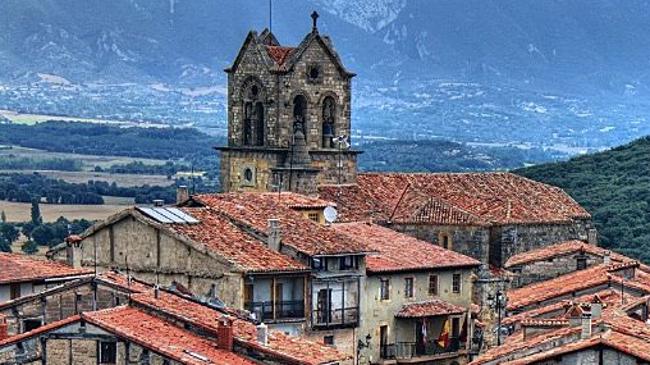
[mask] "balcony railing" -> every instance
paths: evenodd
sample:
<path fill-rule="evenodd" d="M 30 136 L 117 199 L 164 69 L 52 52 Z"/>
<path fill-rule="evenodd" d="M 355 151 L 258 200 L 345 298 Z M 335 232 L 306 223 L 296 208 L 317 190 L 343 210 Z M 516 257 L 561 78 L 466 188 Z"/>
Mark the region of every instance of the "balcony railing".
<path fill-rule="evenodd" d="M 292 301 L 268 301 L 246 302 L 244 308 L 252 313 L 255 313 L 258 319 L 262 321 L 267 321 L 289 319 L 295 319 L 304 318 L 305 314 L 303 300 L 296 300 Z"/>
<path fill-rule="evenodd" d="M 313 327 L 317 328 L 338 327 L 353 327 L 358 324 L 359 316 L 359 307 L 347 307 L 345 308 L 336 308 L 328 311 L 315 309 L 312 313 L 312 319 Z"/>
<path fill-rule="evenodd" d="M 380 358 L 385 359 L 394 359 L 396 354 L 396 345 L 394 344 L 382 344 L 384 345 L 380 345 Z"/>
<path fill-rule="evenodd" d="M 457 352 L 465 348 L 465 344 L 456 338 L 452 338 L 447 346 L 442 346 L 436 341 L 427 341 L 426 343 L 406 342 L 399 342 L 395 344 L 395 348 L 394 355 L 396 358 L 407 359 L 415 357 L 425 356 L 444 355 L 442 354 Z"/>

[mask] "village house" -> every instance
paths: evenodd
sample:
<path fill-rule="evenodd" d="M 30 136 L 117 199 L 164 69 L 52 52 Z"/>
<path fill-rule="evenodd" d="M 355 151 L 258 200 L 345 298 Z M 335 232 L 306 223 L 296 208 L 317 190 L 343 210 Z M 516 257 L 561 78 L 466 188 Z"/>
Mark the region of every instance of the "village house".
<path fill-rule="evenodd" d="M 365 247 L 349 242 L 347 237 L 324 225 L 323 209 L 331 203 L 292 193 L 275 194 L 238 193 L 233 194 L 193 196 L 178 207 L 136 207 L 125 210 L 95 225 L 78 237 L 68 241 L 67 250 L 61 247 L 49 254 L 53 258 L 63 259 L 64 251 L 80 257 L 79 264 L 103 272 L 116 268 L 138 279 L 167 287 L 174 285 L 206 298 L 220 301 L 231 307 L 249 311 L 270 327 L 294 335 L 299 335 L 342 348 L 349 353 L 354 353 L 356 344 L 352 338 L 359 323 L 362 281 L 365 267 Z"/>
<path fill-rule="evenodd" d="M 25 255 L 8 253 L 0 253 L 0 303 L 18 298 L 27 295 L 40 292 L 48 288 L 91 273 L 93 272 L 86 269 L 76 268 L 60 263 L 35 259 Z"/>
<path fill-rule="evenodd" d="M 555 277 L 591 267 L 595 265 L 617 263 L 631 260 L 631 259 L 601 247 L 582 241 L 573 240 L 558 243 L 518 254 L 510 257 L 503 267 L 514 275 L 511 287 L 520 287 L 533 283 L 548 280 Z"/>
<path fill-rule="evenodd" d="M 28 332 L 12 335 L 8 333 L 5 318 L 0 321 L 0 363 L 87 364 L 240 364 L 351 364 L 351 357 L 327 346 L 286 335 L 280 332 L 270 330 L 263 324 L 256 325 L 246 313 L 225 307 L 203 302 L 194 297 L 162 289 L 112 273 L 98 275 L 95 284 L 103 286 L 110 284 L 115 288 L 119 287 L 128 293 L 128 301 L 111 303 L 117 306 L 100 309 L 81 310 L 62 319 L 48 318 L 54 320 Z M 68 294 L 80 295 L 78 291 L 86 285 L 85 278 L 75 285 L 71 282 L 45 292 L 31 302 L 41 302 L 44 294 L 47 302 L 55 302 L 57 297 Z M 22 307 L 26 303 L 15 303 L 14 308 Z"/>
<path fill-rule="evenodd" d="M 509 173 L 365 173 L 358 176 L 355 184 L 343 186 L 319 186 L 320 198 L 337 202 L 341 221 L 347 222 L 368 220 L 432 243 L 473 257 L 487 265 L 501 267 L 511 256 L 556 243 L 569 240 L 581 240 L 596 244 L 596 233 L 589 214 L 561 189 L 537 182 Z"/>
<path fill-rule="evenodd" d="M 557 315 L 542 318 L 536 317 L 522 319 L 518 330 L 506 340 L 502 346 L 492 348 L 471 362 L 470 365 L 523 364 L 561 364 L 565 365 L 594 364 L 622 365 L 633 364 L 650 364 L 650 331 L 646 323 L 648 319 L 648 295 L 622 304 L 613 291 L 604 298 L 601 294 L 591 295 L 565 304 Z"/>
<path fill-rule="evenodd" d="M 367 257 L 364 293 L 367 298 L 362 309 L 363 314 L 358 333 L 364 345 L 360 352 L 360 363 L 414 363 L 461 364 L 467 361 L 474 329 L 471 313 L 473 276 L 472 272 L 481 262 L 470 257 L 428 243 L 409 236 L 369 222 L 333 224 L 336 230 L 345 234 L 353 241 L 366 244 L 372 252 Z"/>

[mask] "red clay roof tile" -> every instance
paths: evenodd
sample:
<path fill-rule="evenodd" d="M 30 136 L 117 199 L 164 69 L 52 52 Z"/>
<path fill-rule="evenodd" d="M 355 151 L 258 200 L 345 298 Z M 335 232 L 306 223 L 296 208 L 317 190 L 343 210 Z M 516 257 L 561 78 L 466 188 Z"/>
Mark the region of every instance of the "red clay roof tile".
<path fill-rule="evenodd" d="M 478 260 L 407 235 L 375 224 L 358 222 L 359 223 L 341 223 L 332 225 L 337 231 L 346 235 L 350 240 L 366 246 L 368 251 L 373 252 L 366 256 L 367 272 L 372 273 L 404 271 L 453 267 L 468 267 L 481 265 Z"/>
<path fill-rule="evenodd" d="M 510 257 L 504 266 L 507 268 L 532 262 L 541 261 L 551 258 L 581 252 L 579 251 L 602 257 L 609 250 L 578 240 L 573 240 L 569 241 L 566 241 L 521 253 Z M 630 259 L 614 252 L 610 252 L 610 257 L 615 261 L 629 261 Z"/>
<path fill-rule="evenodd" d="M 0 284 L 24 282 L 41 280 L 51 278 L 61 278 L 63 277 L 89 274 L 93 271 L 86 269 L 76 269 L 64 264 L 52 261 L 40 260 L 22 254 L 0 253 Z"/>
<path fill-rule="evenodd" d="M 194 333 L 177 326 L 160 318 L 133 307 L 122 306 L 94 312 L 86 312 L 81 315 L 84 320 L 119 336 L 163 355 L 184 364 L 193 365 L 203 365 L 207 364 L 202 358 L 208 359 L 210 363 L 218 365 L 253 365 L 257 363 L 239 354 L 223 349 L 219 349 L 214 341 L 201 337 Z"/>
<path fill-rule="evenodd" d="M 294 210 L 277 198 L 277 194 L 243 193 L 227 193 L 225 194 L 210 194 L 195 196 L 193 199 L 223 214 L 236 221 L 240 222 L 262 234 L 266 234 L 269 219 L 279 219 L 280 223 L 282 243 L 291 247 L 298 251 L 310 256 L 342 254 L 365 254 L 365 247 L 349 240 L 345 235 L 337 232 L 333 229 L 312 221 Z"/>
<path fill-rule="evenodd" d="M 400 310 L 395 316 L 399 318 L 416 318 L 457 314 L 465 313 L 467 309 L 439 299 L 434 299 L 426 301 L 404 304 Z"/>
<path fill-rule="evenodd" d="M 208 208 L 187 208 L 180 208 L 199 220 L 200 224 L 180 224 L 168 225 L 172 230 L 185 236 L 196 242 L 204 244 L 207 248 L 245 272 L 275 272 L 298 271 L 307 271 L 309 268 L 292 258 L 271 249 L 262 242 L 235 225 L 227 218 Z"/>
<path fill-rule="evenodd" d="M 343 220 L 350 221 L 368 219 L 396 220 L 402 223 L 455 224 L 471 225 L 480 224 L 528 224 L 553 222 L 560 223 L 569 222 L 575 219 L 587 219 L 591 216 L 561 189 L 537 182 L 509 173 L 370 173 L 358 175 L 357 185 L 341 187 L 327 186 L 319 189 L 322 198 L 336 200 L 336 194 L 340 189 L 339 209 Z"/>
<path fill-rule="evenodd" d="M 285 62 L 291 54 L 295 49 L 294 47 L 270 46 L 265 46 L 268 54 L 278 66 L 283 66 Z"/>

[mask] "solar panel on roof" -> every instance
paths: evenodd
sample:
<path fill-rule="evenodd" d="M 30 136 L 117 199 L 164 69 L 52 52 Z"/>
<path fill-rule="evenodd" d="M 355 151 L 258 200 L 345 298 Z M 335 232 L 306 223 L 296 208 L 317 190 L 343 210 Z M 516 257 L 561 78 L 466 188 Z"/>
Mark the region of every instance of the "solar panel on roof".
<path fill-rule="evenodd" d="M 192 224 L 200 223 L 200 221 L 192 216 L 181 210 L 177 208 L 170 207 L 165 209 L 169 210 L 168 211 L 181 218 L 185 220 L 185 222 Z"/>
<path fill-rule="evenodd" d="M 174 223 L 178 224 L 182 224 L 187 223 L 185 220 L 170 212 L 165 208 L 161 207 L 156 207 L 154 208 L 153 208 L 157 213 L 164 216 L 170 220 Z"/>
<path fill-rule="evenodd" d="M 174 223 L 173 221 L 163 215 L 159 214 L 154 208 L 142 207 L 140 207 L 136 208 L 146 215 L 160 223 Z"/>
<path fill-rule="evenodd" d="M 167 224 L 196 224 L 201 222 L 189 214 L 188 214 L 177 208 L 155 207 L 137 207 L 137 209 L 146 215 L 160 223 Z"/>

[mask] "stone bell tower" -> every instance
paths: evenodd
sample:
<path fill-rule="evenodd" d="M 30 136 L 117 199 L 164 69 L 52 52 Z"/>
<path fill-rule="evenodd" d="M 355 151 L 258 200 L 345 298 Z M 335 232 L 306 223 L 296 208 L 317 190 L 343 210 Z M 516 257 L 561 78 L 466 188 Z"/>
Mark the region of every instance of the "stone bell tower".
<path fill-rule="evenodd" d="M 319 34 L 317 25 L 318 15 L 315 11 L 312 16 L 312 29 L 297 47 L 282 46 L 272 32 L 266 29 L 259 34 L 253 31 L 249 32 L 232 66 L 225 70 L 228 75 L 228 146 L 216 148 L 221 152 L 221 182 L 223 191 L 291 191 L 309 194 L 315 193 L 319 184 L 355 183 L 358 151 L 351 150 L 345 145 L 334 140 L 343 135 L 349 140 L 351 129 L 351 80 L 355 76 L 344 67 L 329 38 Z"/>

